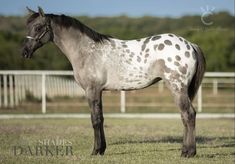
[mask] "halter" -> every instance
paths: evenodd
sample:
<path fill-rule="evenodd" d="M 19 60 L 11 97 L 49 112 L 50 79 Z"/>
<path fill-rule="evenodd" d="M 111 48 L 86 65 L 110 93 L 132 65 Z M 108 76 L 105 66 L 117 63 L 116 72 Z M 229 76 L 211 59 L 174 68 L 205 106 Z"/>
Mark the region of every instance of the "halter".
<path fill-rule="evenodd" d="M 41 38 L 43 38 L 48 31 L 49 33 L 50 28 L 49 25 L 46 25 L 46 30 L 39 35 L 38 37 L 26 36 L 27 39 L 33 40 L 37 41 L 37 42 L 41 40 Z"/>

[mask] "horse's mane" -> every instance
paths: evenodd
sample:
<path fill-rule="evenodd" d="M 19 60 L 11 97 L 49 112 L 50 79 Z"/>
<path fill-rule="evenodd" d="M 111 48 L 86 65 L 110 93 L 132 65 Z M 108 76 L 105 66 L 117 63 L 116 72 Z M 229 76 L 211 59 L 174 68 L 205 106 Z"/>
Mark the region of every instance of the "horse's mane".
<path fill-rule="evenodd" d="M 90 38 L 96 42 L 103 42 L 105 40 L 109 40 L 110 36 L 102 34 L 99 33 L 93 30 L 82 23 L 78 20 L 74 18 L 64 15 L 46 14 L 46 17 L 50 18 L 53 21 L 57 24 L 66 28 L 72 27 L 76 29 L 80 30 L 81 33 L 85 34 Z M 33 21 L 33 20 L 39 16 L 39 14 L 37 13 L 35 13 L 28 18 L 27 23 L 29 23 Z"/>

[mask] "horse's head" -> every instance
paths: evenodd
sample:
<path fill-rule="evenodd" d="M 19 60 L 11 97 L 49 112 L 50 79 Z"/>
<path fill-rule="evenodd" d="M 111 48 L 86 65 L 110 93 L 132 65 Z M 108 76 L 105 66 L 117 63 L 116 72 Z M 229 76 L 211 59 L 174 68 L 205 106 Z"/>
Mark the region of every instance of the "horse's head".
<path fill-rule="evenodd" d="M 33 57 L 32 56 L 32 55 L 37 49 L 41 47 L 45 44 L 53 39 L 53 33 L 51 27 L 49 18 L 46 17 L 42 9 L 43 8 L 38 7 L 38 12 L 36 12 L 32 10 L 27 7 L 28 12 L 29 10 L 30 16 L 27 21 L 28 35 L 27 35 L 23 46 L 22 55 L 27 58 Z"/>

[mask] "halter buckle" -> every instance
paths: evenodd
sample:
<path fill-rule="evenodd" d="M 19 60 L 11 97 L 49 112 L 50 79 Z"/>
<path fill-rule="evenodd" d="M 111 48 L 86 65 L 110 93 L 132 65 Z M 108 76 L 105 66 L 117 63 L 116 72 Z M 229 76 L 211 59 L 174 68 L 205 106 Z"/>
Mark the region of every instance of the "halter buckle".
<path fill-rule="evenodd" d="M 30 36 L 26 36 L 27 39 L 35 40 L 35 38 Z"/>

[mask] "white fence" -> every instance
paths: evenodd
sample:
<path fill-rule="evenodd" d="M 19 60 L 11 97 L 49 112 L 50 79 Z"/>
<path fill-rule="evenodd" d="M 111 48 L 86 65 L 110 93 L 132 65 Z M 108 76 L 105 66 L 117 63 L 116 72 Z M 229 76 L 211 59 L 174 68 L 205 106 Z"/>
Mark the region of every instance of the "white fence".
<path fill-rule="evenodd" d="M 72 77 L 73 73 L 72 71 L 0 71 L 0 107 L 8 108 L 12 108 L 19 105 L 23 101 L 25 100 L 27 96 L 31 96 L 41 101 L 42 107 L 42 113 L 46 113 L 46 98 L 52 98 L 58 96 L 66 96 L 71 97 L 80 96 L 84 96 L 84 91 L 77 85 Z M 218 85 L 221 81 L 219 80 L 222 78 L 226 78 L 228 79 L 223 79 L 223 83 L 234 84 L 235 73 L 210 72 L 207 72 L 205 75 L 206 79 L 202 82 L 207 83 L 213 83 L 213 94 L 218 94 Z M 120 95 L 120 111 L 124 114 L 126 110 L 125 92 L 121 90 Z M 197 101 L 197 107 L 199 112 L 201 112 L 203 103 L 202 100 L 202 88 L 200 87 L 198 92 Z M 163 91 L 163 83 L 159 83 L 158 87 L 160 92 Z"/>

